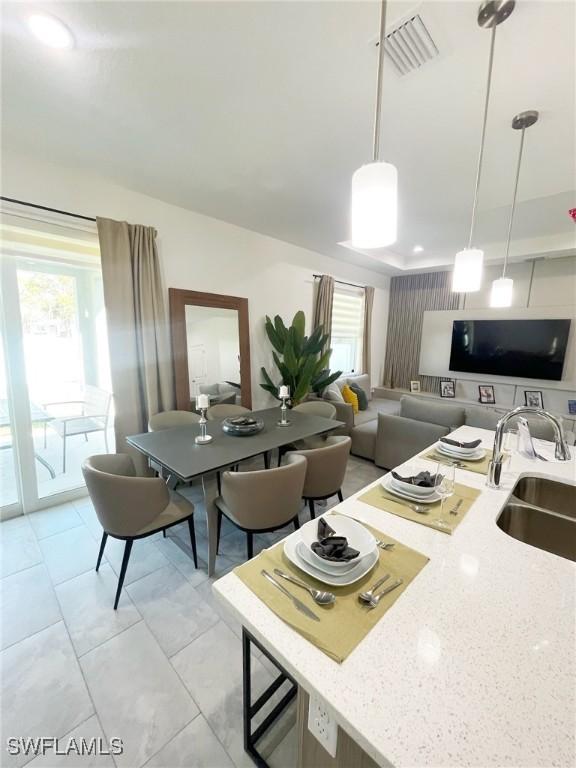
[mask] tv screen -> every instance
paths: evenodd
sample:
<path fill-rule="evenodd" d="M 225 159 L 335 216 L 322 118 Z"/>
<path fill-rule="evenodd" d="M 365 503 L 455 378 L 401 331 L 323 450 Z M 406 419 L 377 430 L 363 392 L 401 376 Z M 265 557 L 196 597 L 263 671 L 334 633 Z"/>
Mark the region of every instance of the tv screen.
<path fill-rule="evenodd" d="M 454 371 L 536 379 L 561 380 L 571 320 L 565 319 L 544 319 L 540 320 L 458 320 L 453 322 L 450 370 Z"/>

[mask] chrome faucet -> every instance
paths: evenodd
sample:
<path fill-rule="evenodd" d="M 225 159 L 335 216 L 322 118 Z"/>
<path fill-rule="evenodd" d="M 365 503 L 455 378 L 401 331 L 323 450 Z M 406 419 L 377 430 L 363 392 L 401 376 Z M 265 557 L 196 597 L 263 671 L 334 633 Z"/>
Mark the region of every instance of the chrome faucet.
<path fill-rule="evenodd" d="M 568 461 L 572 458 L 564 434 L 561 420 L 543 409 L 526 406 L 520 406 L 506 413 L 497 423 L 493 449 L 493 456 L 488 468 L 487 485 L 493 488 L 499 488 L 503 458 L 502 443 L 506 426 L 510 419 L 523 414 L 530 414 L 542 417 L 552 424 L 555 436 L 555 458 L 561 461 Z"/>

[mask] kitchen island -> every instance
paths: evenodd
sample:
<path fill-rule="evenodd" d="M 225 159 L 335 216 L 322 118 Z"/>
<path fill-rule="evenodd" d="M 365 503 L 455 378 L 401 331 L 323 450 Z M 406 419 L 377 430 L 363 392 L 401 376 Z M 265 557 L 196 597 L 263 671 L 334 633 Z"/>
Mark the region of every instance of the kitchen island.
<path fill-rule="evenodd" d="M 378 765 L 402 768 L 421 766 L 531 766 L 573 766 L 576 762 L 574 727 L 576 706 L 575 617 L 576 563 L 513 539 L 495 524 L 517 480 L 523 476 L 538 476 L 576 484 L 575 458 L 568 462 L 540 462 L 514 455 L 498 489 L 487 488 L 484 475 L 456 469 L 456 480 L 482 491 L 453 536 L 379 510 L 358 500 L 366 488 L 338 505 L 338 512 L 361 520 L 428 556 L 431 560 L 401 597 L 343 663 L 336 663 L 281 621 L 231 572 L 214 584 L 215 594 L 297 683 L 301 690 L 321 696 L 341 729 Z M 484 448 L 492 448 L 494 432 L 463 426 L 452 434 L 459 440 L 482 439 Z M 418 456 L 408 462 L 413 468 L 434 470 L 434 464 Z"/>

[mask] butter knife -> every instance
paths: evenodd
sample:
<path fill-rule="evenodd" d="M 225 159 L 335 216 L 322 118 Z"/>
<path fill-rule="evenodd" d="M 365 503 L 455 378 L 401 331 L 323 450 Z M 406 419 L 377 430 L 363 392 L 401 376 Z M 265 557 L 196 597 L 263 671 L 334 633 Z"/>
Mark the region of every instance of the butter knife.
<path fill-rule="evenodd" d="M 285 596 L 289 598 L 297 609 L 307 617 L 316 621 L 320 621 L 319 617 L 302 602 L 282 585 L 273 578 L 265 569 L 261 570 L 261 575 L 263 576 L 282 592 Z"/>
<path fill-rule="evenodd" d="M 450 510 L 450 514 L 455 515 L 457 515 L 459 509 L 463 502 L 463 499 L 459 499 L 454 507 Z"/>

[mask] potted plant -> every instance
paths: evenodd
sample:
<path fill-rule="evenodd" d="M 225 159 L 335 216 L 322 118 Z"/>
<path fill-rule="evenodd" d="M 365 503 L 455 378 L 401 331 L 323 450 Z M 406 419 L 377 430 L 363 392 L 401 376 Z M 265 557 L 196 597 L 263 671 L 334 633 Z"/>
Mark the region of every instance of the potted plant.
<path fill-rule="evenodd" d="M 320 395 L 325 388 L 341 376 L 341 371 L 330 373 L 329 362 L 332 349 L 325 349 L 328 338 L 322 326 L 318 326 L 309 337 L 305 335 L 305 313 L 300 311 L 295 314 L 290 327 L 286 327 L 281 317 L 276 315 L 273 322 L 267 315 L 265 322 L 266 333 L 273 347 L 273 358 L 281 376 L 281 380 L 277 385 L 264 367 L 261 368 L 263 379 L 261 387 L 278 399 L 279 383 L 289 386 L 291 406 L 296 405 L 304 400 L 311 391 Z"/>

